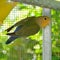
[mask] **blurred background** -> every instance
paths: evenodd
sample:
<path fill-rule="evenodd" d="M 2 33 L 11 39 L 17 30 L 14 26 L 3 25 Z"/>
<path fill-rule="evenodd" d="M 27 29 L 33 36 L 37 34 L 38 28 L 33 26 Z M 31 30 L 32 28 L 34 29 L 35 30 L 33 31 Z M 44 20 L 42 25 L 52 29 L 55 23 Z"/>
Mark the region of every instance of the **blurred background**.
<path fill-rule="evenodd" d="M 15 40 L 15 41 L 8 45 L 5 44 L 5 43 L 10 36 L 7 36 L 5 30 L 14 24 L 22 19 L 23 19 L 30 16 L 41 16 L 42 14 L 42 8 L 37 6 L 35 6 L 24 4 L 18 3 L 12 10 L 9 14 L 4 21 L 2 26 L 0 26 L 0 60 L 42 60 L 42 40 L 43 42 L 42 37 L 42 30 L 41 30 L 36 34 L 32 36 L 27 37 L 27 39 L 21 38 L 23 39 L 19 38 Z M 60 60 L 60 11 L 52 10 L 51 9 L 51 13 L 52 27 L 52 37 L 51 35 L 52 39 L 52 60 Z M 11 31 L 14 31 L 15 27 L 14 29 Z"/>

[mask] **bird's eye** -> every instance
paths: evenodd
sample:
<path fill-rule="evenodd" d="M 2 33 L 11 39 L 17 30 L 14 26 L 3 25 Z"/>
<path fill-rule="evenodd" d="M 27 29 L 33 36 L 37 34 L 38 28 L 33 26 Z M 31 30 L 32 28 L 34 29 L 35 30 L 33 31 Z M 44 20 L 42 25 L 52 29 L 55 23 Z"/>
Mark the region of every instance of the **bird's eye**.
<path fill-rule="evenodd" d="M 43 19 L 46 20 L 46 18 Z"/>

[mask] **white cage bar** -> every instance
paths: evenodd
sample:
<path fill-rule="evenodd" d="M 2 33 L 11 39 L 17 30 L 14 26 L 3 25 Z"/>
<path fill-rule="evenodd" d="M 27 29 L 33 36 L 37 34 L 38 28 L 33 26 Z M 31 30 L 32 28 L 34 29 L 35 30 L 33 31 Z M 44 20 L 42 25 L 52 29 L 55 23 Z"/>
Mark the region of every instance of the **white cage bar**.
<path fill-rule="evenodd" d="M 51 51 L 52 53 L 51 48 L 51 22 L 47 27 L 43 29 L 43 53 L 42 51 L 43 55 L 43 60 L 51 60 L 51 55 L 52 57 Z M 51 10 L 47 8 L 43 8 L 43 13 L 42 14 L 43 16 L 47 16 L 51 17 Z"/>

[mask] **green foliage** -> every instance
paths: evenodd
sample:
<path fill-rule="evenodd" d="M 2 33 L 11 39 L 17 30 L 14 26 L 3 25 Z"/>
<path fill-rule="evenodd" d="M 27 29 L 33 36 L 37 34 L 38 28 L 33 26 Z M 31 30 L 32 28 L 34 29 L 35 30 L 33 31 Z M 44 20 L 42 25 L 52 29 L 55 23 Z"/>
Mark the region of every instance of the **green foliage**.
<path fill-rule="evenodd" d="M 28 39 L 20 38 L 16 39 L 14 42 L 8 45 L 5 44 L 6 40 L 10 37 L 8 36 L 6 36 L 6 32 L 4 30 L 11 26 L 18 21 L 28 16 L 41 16 L 42 14 L 42 8 L 35 6 L 28 5 L 24 4 L 18 4 L 18 6 L 16 7 L 19 7 L 14 9 L 16 10 L 13 10 L 9 16 L 8 16 L 4 22 L 3 26 L 0 27 L 0 31 L 3 31 L 1 32 L 0 33 L 0 60 L 31 60 L 35 58 L 37 59 L 35 60 L 42 60 L 42 40 L 43 42 L 42 37 L 42 30 L 40 31 L 36 34 L 27 38 Z M 60 11 L 58 11 L 52 10 L 51 12 L 52 26 L 52 60 L 59 60 L 60 58 L 59 56 L 58 58 L 58 53 L 60 56 L 59 52 L 60 54 L 60 35 L 59 37 L 60 33 Z M 14 17 L 14 19 L 10 19 L 13 18 Z M 11 31 L 12 32 L 14 29 Z M 35 56 L 37 57 L 34 57 Z"/>

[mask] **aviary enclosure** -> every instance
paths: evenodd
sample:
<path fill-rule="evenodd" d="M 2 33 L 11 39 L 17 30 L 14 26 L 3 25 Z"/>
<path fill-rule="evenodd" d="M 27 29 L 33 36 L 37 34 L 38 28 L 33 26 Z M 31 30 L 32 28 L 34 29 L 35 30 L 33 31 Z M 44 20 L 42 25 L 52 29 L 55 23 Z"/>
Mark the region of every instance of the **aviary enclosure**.
<path fill-rule="evenodd" d="M 60 0 L 52 0 L 54 1 L 50 0 L 41 0 L 43 1 L 39 0 L 32 0 L 34 1 L 30 0 L 11 0 L 13 1 L 7 0 L 2 0 L 0 3 L 0 60 L 60 60 Z M 16 39 L 16 40 L 9 44 L 6 44 L 6 42 L 10 37 L 10 36 L 5 34 L 7 34 L 6 28 L 7 29 L 12 26 L 16 23 L 22 20 L 23 19 L 28 18 L 26 17 L 31 17 L 34 16 L 36 17 L 41 16 L 48 16 L 50 18 L 50 22 L 49 25 L 46 26 L 46 27 L 39 30 L 38 33 L 37 33 L 26 38 L 20 38 L 20 37 Z M 10 32 L 10 33 L 14 31 L 16 28 L 17 27 L 13 28 Z M 31 30 L 30 34 L 32 32 Z"/>

